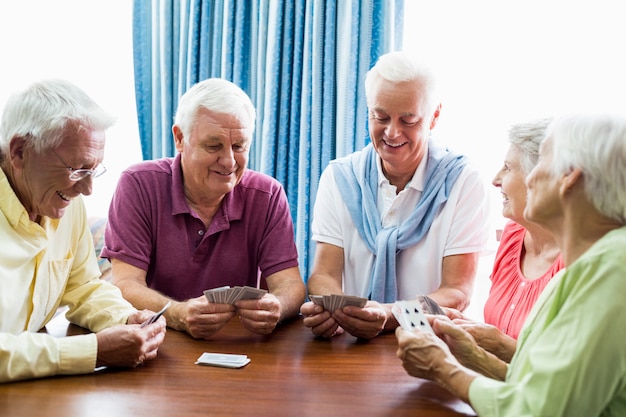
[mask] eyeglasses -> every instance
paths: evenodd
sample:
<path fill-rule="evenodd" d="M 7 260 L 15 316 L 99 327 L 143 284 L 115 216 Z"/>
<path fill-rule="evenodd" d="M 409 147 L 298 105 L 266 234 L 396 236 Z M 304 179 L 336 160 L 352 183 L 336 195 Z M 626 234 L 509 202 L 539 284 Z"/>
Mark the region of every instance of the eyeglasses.
<path fill-rule="evenodd" d="M 76 169 L 66 164 L 60 156 L 53 149 L 52 152 L 56 155 L 66 168 L 70 171 L 69 178 L 72 181 L 79 181 L 89 176 L 96 178 L 101 176 L 107 171 L 106 167 L 100 164 L 92 169 Z"/>

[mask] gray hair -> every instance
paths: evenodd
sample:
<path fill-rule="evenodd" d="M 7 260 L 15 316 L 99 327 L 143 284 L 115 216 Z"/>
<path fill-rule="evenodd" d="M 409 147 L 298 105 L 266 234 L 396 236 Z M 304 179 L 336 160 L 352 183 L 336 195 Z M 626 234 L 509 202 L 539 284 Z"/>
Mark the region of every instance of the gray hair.
<path fill-rule="evenodd" d="M 386 80 L 394 83 L 411 82 L 419 82 L 423 85 L 426 95 L 425 99 L 429 111 L 434 111 L 437 104 L 436 89 L 436 79 L 431 69 L 411 55 L 402 51 L 396 51 L 382 55 L 371 69 L 367 73 L 365 79 L 365 93 L 367 98 L 371 93 L 376 77 L 380 77 Z"/>
<path fill-rule="evenodd" d="M 201 108 L 220 113 L 235 115 L 240 113 L 242 109 L 246 112 L 249 118 L 250 138 L 254 131 L 256 112 L 253 104 L 248 95 L 239 87 L 233 83 L 227 80 L 219 78 L 210 78 L 197 83 L 181 96 L 175 116 L 174 122 L 181 130 L 185 139 L 189 134 L 192 126 L 196 119 L 199 109 Z"/>
<path fill-rule="evenodd" d="M 508 138 L 510 143 L 518 148 L 522 153 L 521 164 L 524 175 L 528 175 L 537 163 L 539 156 L 539 147 L 545 136 L 546 129 L 552 120 L 551 118 L 543 118 L 527 122 L 515 124 L 509 129 Z"/>
<path fill-rule="evenodd" d="M 622 117 L 604 116 L 569 116 L 555 120 L 548 128 L 546 136 L 552 139 L 553 143 L 552 174 L 558 176 L 565 174 L 573 169 L 579 169 L 583 172 L 585 194 L 594 207 L 603 215 L 616 221 L 622 225 L 626 224 L 626 149 L 626 119 Z"/>
<path fill-rule="evenodd" d="M 24 90 L 11 96 L 7 102 L 3 113 L 0 128 L 0 151 L 4 155 L 8 154 L 11 140 L 16 137 L 22 137 L 27 138 L 34 151 L 40 154 L 59 145 L 63 140 L 67 128 L 104 131 L 114 123 L 114 118 L 97 105 L 83 90 L 68 81 L 57 79 L 49 79 L 37 82 L 31 85 Z"/>

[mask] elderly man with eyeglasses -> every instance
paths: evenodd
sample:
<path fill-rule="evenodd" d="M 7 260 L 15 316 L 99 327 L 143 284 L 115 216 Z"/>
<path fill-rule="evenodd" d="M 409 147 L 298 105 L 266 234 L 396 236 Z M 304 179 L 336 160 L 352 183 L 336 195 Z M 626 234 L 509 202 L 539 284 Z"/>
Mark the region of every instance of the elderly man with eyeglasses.
<path fill-rule="evenodd" d="M 0 383 L 55 375 L 89 373 L 102 366 L 133 367 L 156 357 L 158 348 L 164 339 L 166 323 L 164 317 L 146 326 L 140 325 L 153 314 L 149 310 L 138 311 L 125 301 L 116 287 L 101 279 L 91 235 L 87 225 L 85 208 L 81 196 L 91 194 L 92 180 L 107 171 L 101 164 L 104 155 L 105 131 L 114 121 L 80 89 L 68 82 L 60 80 L 44 80 L 15 95 L 7 102 L 0 127 L 0 234 L 2 241 L 0 256 Z M 73 323 L 91 330 L 92 334 L 56 339 L 40 330 L 54 317 L 59 306 L 68 306 L 67 318 Z"/>

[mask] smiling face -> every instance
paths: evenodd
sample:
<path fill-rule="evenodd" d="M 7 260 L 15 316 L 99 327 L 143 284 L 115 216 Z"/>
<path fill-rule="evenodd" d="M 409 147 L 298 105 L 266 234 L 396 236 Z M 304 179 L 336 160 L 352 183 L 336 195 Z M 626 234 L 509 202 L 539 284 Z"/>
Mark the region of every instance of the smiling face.
<path fill-rule="evenodd" d="M 56 219 L 62 217 L 71 200 L 81 194 L 90 196 L 92 189 L 92 178 L 88 176 L 80 181 L 73 181 L 69 179 L 70 170 L 64 165 L 60 158 L 67 164 L 76 169 L 91 169 L 100 164 L 104 157 L 105 131 L 79 130 L 69 127 L 61 144 L 53 151 L 48 151 L 41 154 L 36 154 L 30 145 L 22 138 L 14 138 L 11 144 L 11 161 L 13 168 L 13 181 L 18 197 L 29 213 L 30 218 L 34 220 L 38 216 L 45 216 Z"/>
<path fill-rule="evenodd" d="M 199 204 L 211 204 L 218 202 L 238 184 L 244 174 L 248 160 L 251 137 L 251 127 L 247 114 L 243 111 L 235 115 L 213 112 L 201 107 L 189 132 L 189 137 L 185 138 L 179 127 L 175 125 L 173 129 L 177 151 L 181 153 L 181 159 L 186 195 L 193 202 Z"/>
<path fill-rule="evenodd" d="M 518 223 L 524 224 L 524 220 L 523 216 L 526 205 L 526 196 L 525 173 L 522 166 L 523 151 L 517 145 L 510 145 L 503 165 L 492 181 L 493 185 L 500 188 L 503 198 L 502 215 Z"/>
<path fill-rule="evenodd" d="M 383 169 L 387 177 L 393 184 L 395 180 L 406 183 L 412 176 L 427 150 L 427 142 L 430 130 L 435 126 L 439 111 L 438 107 L 434 114 L 429 111 L 423 86 L 418 82 L 413 81 L 397 83 L 390 82 L 381 77 L 377 77 L 373 82 L 371 92 L 368 97 L 369 127 L 370 136 L 373 146 L 382 159 Z"/>

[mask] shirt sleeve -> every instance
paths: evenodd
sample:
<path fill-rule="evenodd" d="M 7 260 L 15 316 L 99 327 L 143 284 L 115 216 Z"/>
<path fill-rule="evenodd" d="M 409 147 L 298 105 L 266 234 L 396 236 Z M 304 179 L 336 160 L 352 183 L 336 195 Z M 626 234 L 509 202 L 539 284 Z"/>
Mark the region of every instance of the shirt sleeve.
<path fill-rule="evenodd" d="M 626 313 L 622 303 L 626 296 L 626 288 L 623 284 L 625 254 L 616 251 L 607 255 L 572 264 L 565 273 L 553 279 L 536 304 L 521 334 L 516 353 L 511 362 L 504 382 L 481 378 L 475 379 L 470 386 L 470 403 L 480 416 L 574 416 L 626 415 L 626 355 L 623 326 L 617 323 L 626 323 Z"/>
<path fill-rule="evenodd" d="M 153 252 L 153 244 L 155 237 L 151 231 L 155 226 L 152 222 L 158 208 L 156 204 L 152 204 L 149 193 L 152 193 L 155 202 L 164 197 L 160 194 L 157 184 L 151 183 L 143 177 L 126 170 L 121 174 L 109 208 L 108 221 L 105 230 L 105 243 L 101 253 L 102 257 L 110 260 L 116 259 L 146 271 L 149 269 Z"/>
<path fill-rule="evenodd" d="M 56 338 L 44 333 L 36 333 L 24 332 L 18 335 L 14 335 L 6 333 L 0 333 L 0 364 L 0 383 L 28 379 L 65 374 L 84 374 L 94 372 L 97 354 L 97 342 L 95 334 L 79 335 L 70 337 Z"/>
<path fill-rule="evenodd" d="M 298 255 L 294 237 L 294 228 L 288 201 L 284 189 L 276 181 L 276 186 L 268 205 L 268 214 L 262 240 L 259 247 L 259 266 L 261 270 L 263 279 L 275 273 L 289 268 L 298 266 Z"/>
<path fill-rule="evenodd" d="M 312 233 L 312 240 L 318 242 L 329 243 L 339 247 L 344 247 L 342 225 L 340 218 L 340 213 L 344 210 L 339 206 L 344 204 L 335 182 L 334 175 L 330 165 L 323 172 L 320 178 L 314 206 L 311 229 Z"/>
<path fill-rule="evenodd" d="M 120 290 L 108 282 L 100 279 L 92 236 L 87 224 L 85 209 L 72 212 L 71 225 L 72 229 L 77 231 L 72 243 L 74 256 L 72 260 L 72 265 L 61 300 L 61 305 L 70 306 L 66 316 L 69 321 L 94 332 L 119 324 L 126 323 L 128 318 L 135 310 L 123 297 Z"/>
<path fill-rule="evenodd" d="M 476 252 L 484 253 L 487 247 L 488 233 L 490 228 L 488 199 L 486 186 L 479 172 L 472 165 L 468 165 L 453 187 L 452 193 L 458 193 L 458 198 L 455 199 L 455 211 L 451 223 L 443 256 L 448 256 Z M 453 200 L 449 199 L 447 205 Z"/>

